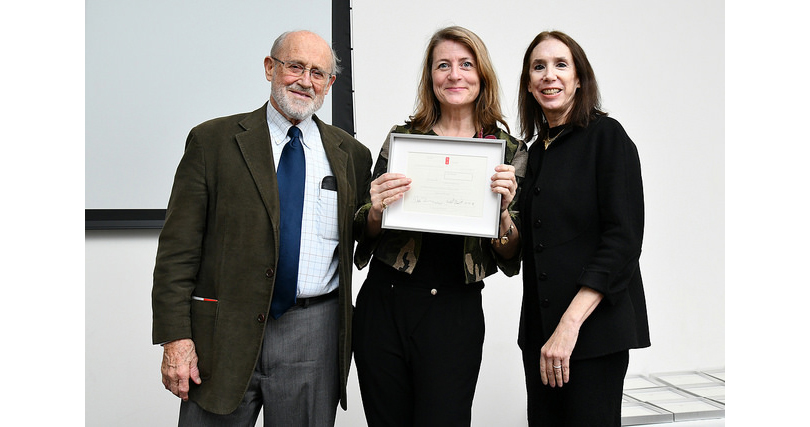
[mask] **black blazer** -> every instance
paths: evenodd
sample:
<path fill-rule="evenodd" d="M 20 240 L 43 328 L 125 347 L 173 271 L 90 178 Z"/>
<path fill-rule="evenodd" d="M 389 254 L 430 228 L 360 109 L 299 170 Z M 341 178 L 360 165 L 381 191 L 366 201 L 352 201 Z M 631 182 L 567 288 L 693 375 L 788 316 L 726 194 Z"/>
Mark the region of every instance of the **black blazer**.
<path fill-rule="evenodd" d="M 639 157 L 636 147 L 617 121 L 606 116 L 599 116 L 587 128 L 569 127 L 544 151 L 542 141 L 534 143 L 529 152 L 529 162 L 519 203 L 521 215 L 524 269 L 523 279 L 524 293 L 518 342 L 523 350 L 538 351 L 555 330 L 560 319 L 581 286 L 587 286 L 603 294 L 604 298 L 582 326 L 571 359 L 582 359 L 604 355 L 627 349 L 646 347 L 650 344 L 645 298 L 639 266 L 644 222 L 644 206 Z"/>

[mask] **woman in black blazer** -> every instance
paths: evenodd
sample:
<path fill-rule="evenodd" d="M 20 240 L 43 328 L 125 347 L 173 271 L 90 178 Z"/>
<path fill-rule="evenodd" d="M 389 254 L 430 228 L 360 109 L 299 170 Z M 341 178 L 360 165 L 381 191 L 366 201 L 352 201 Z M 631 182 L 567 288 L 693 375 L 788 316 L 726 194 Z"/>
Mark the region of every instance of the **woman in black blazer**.
<path fill-rule="evenodd" d="M 594 73 L 584 52 L 576 42 L 563 32 L 541 32 L 532 42 L 525 53 L 520 83 L 519 110 L 522 135 L 526 141 L 535 140 L 530 149 L 529 163 L 520 200 L 524 267 L 523 278 L 524 291 L 519 337 L 524 362 L 528 399 L 529 425 L 576 426 L 620 426 L 622 389 L 629 361 L 629 349 L 650 346 L 645 300 L 639 267 L 644 217 L 642 182 L 637 149 L 620 124 L 600 110 L 599 94 Z"/>

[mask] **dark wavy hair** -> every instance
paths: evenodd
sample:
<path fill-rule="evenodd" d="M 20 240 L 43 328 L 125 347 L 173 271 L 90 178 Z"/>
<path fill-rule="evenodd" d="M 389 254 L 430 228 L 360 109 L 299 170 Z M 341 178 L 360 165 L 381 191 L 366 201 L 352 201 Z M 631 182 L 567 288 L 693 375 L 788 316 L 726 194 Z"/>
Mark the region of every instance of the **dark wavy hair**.
<path fill-rule="evenodd" d="M 524 56 L 519 86 L 518 103 L 520 129 L 523 139 L 528 142 L 536 137 L 540 139 L 548 137 L 549 124 L 540 105 L 528 89 L 530 85 L 530 64 L 532 52 L 538 44 L 547 39 L 554 39 L 558 40 L 567 46 L 571 52 L 576 72 L 580 85 L 576 92 L 573 100 L 574 104 L 567 121 L 574 126 L 584 127 L 599 115 L 607 115 L 601 108 L 601 100 L 595 74 L 584 51 L 576 41 L 565 33 L 558 31 L 544 31 L 537 35 L 528 46 Z"/>
<path fill-rule="evenodd" d="M 482 40 L 474 32 L 459 26 L 451 26 L 439 30 L 431 37 L 425 52 L 422 71 L 417 93 L 417 104 L 414 113 L 407 122 L 416 130 L 423 133 L 431 129 L 438 121 L 441 113 L 439 101 L 433 89 L 432 74 L 433 53 L 436 46 L 440 43 L 448 40 L 453 41 L 465 46 L 472 52 L 481 84 L 479 94 L 475 101 L 474 112 L 477 125 L 481 126 L 485 134 L 495 134 L 498 129 L 498 123 L 502 123 L 508 134 L 509 128 L 503 116 L 500 104 L 500 91 L 497 77 L 487 49 Z"/>

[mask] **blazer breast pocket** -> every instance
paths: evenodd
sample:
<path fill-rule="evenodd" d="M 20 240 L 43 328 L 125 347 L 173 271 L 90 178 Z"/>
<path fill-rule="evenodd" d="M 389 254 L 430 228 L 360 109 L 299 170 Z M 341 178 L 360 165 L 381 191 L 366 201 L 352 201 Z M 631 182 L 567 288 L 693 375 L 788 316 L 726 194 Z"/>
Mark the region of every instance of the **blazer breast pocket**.
<path fill-rule="evenodd" d="M 339 239 L 338 224 L 338 201 L 337 182 L 335 176 L 327 176 L 322 179 L 319 189 L 316 212 L 318 216 L 318 233 L 320 237 L 324 239 L 337 241 Z"/>

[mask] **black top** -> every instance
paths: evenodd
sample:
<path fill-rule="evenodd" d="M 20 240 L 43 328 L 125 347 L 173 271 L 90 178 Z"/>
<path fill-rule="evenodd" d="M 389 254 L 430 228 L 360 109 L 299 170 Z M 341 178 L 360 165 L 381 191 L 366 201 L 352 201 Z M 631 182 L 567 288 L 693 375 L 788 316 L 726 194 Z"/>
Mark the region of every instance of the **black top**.
<path fill-rule="evenodd" d="M 465 284 L 465 277 L 463 268 L 459 261 L 460 254 L 462 254 L 464 236 L 423 232 L 421 250 L 419 257 L 420 262 L 414 267 L 413 273 L 409 274 L 403 271 L 399 271 L 378 260 L 374 256 L 369 267 L 377 274 L 382 274 L 385 279 L 403 285 L 423 288 L 446 287 L 462 287 L 472 289 L 483 287 L 483 282 L 476 282 L 479 286 Z"/>

